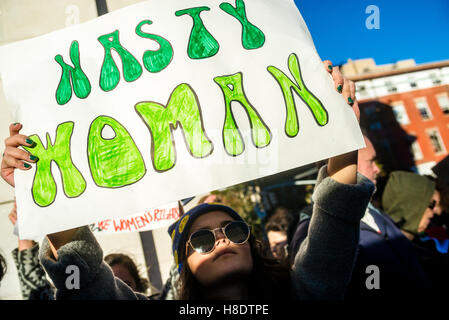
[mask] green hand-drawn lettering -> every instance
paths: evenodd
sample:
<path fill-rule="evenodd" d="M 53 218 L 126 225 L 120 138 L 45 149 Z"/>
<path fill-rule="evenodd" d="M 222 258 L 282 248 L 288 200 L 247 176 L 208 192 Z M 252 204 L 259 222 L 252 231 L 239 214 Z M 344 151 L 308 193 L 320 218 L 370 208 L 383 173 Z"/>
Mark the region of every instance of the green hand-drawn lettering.
<path fill-rule="evenodd" d="M 287 77 L 284 73 L 274 66 L 269 66 L 267 69 L 273 76 L 281 87 L 284 97 L 287 113 L 285 128 L 286 135 L 293 138 L 298 134 L 299 126 L 296 107 L 293 95 L 293 90 L 298 94 L 301 99 L 308 107 L 311 110 L 316 121 L 321 126 L 328 124 L 328 113 L 322 104 L 306 86 L 303 81 L 297 56 L 292 53 L 288 59 L 288 67 L 296 82 L 295 83 Z"/>
<path fill-rule="evenodd" d="M 80 64 L 79 50 L 79 46 L 77 41 L 73 41 L 70 48 L 70 58 L 74 66 L 73 67 L 65 63 L 61 55 L 56 55 L 55 58 L 56 62 L 61 66 L 62 70 L 62 75 L 58 87 L 56 91 L 56 100 L 59 105 L 63 105 L 67 103 L 71 98 L 72 94 L 72 83 L 73 85 L 73 90 L 76 96 L 81 99 L 85 98 L 90 94 L 91 90 L 91 86 L 89 81 L 87 77 L 82 70 Z"/>
<path fill-rule="evenodd" d="M 71 158 L 70 141 L 74 125 L 74 122 L 65 122 L 57 126 L 55 142 L 53 146 L 48 132 L 46 137 L 47 141 L 47 148 L 44 147 L 40 139 L 36 134 L 29 137 L 37 144 L 33 149 L 25 147 L 24 148 L 40 159 L 36 164 L 36 170 L 33 183 L 32 194 L 35 203 L 41 207 L 45 207 L 53 203 L 55 199 L 57 189 L 56 184 L 51 171 L 51 162 L 53 161 L 57 164 L 60 171 L 62 180 L 64 193 L 70 198 L 79 196 L 83 193 L 86 187 L 86 183 L 80 172 L 73 163 Z"/>
<path fill-rule="evenodd" d="M 175 12 L 175 16 L 180 16 L 186 14 L 192 17 L 193 21 L 193 25 L 189 40 L 188 49 L 188 56 L 192 59 L 200 59 L 207 58 L 213 56 L 217 53 L 219 49 L 219 45 L 215 38 L 213 37 L 205 27 L 199 13 L 205 10 L 210 10 L 210 7 L 205 7 L 200 7 L 181 10 Z"/>
<path fill-rule="evenodd" d="M 243 0 L 236 0 L 236 7 L 234 7 L 230 4 L 225 2 L 220 4 L 220 8 L 227 13 L 239 20 L 242 25 L 242 44 L 244 48 L 249 50 L 258 48 L 262 47 L 265 41 L 265 36 L 263 32 L 259 28 L 252 24 L 248 21 L 245 8 L 245 4 Z"/>
<path fill-rule="evenodd" d="M 135 105 L 136 112 L 140 115 L 151 132 L 152 140 L 152 145 L 151 150 L 154 168 L 158 171 L 165 171 L 170 169 L 175 165 L 176 157 L 175 143 L 172 134 L 172 130 L 177 129 L 179 125 L 183 131 L 186 142 L 189 151 L 192 156 L 199 158 L 205 157 L 211 154 L 213 150 L 213 144 L 205 134 L 199 101 L 193 89 L 187 84 L 181 84 L 173 90 L 166 107 L 161 104 L 154 102 L 141 102 Z"/>
<path fill-rule="evenodd" d="M 152 21 L 148 20 L 140 22 L 136 28 L 136 34 L 144 38 L 155 40 L 159 45 L 161 49 L 154 51 L 149 50 L 144 52 L 143 57 L 143 62 L 146 69 L 150 72 L 155 73 L 159 72 L 165 68 L 169 65 L 173 57 L 173 49 L 171 45 L 165 38 L 155 35 L 143 32 L 141 29 L 144 24 L 152 25 Z"/>
<path fill-rule="evenodd" d="M 99 187 L 115 188 L 129 185 L 138 181 L 145 175 L 146 171 L 144 162 L 140 152 L 133 140 L 125 128 L 113 118 L 105 116 L 98 116 L 92 123 L 90 127 L 88 141 L 88 156 L 91 173 L 94 181 Z M 106 125 L 111 127 L 115 134 L 113 138 L 104 139 L 102 135 L 103 130 Z"/>
<path fill-rule="evenodd" d="M 114 60 L 111 53 L 111 49 L 114 49 L 120 56 L 122 63 L 123 76 L 126 82 L 132 82 L 139 78 L 142 73 L 142 67 L 133 55 L 120 44 L 119 39 L 119 33 L 117 29 L 116 31 L 99 37 L 98 40 L 103 46 L 105 51 L 105 55 L 101 70 L 100 79 L 100 86 L 103 91 L 109 91 L 114 89 L 120 81 L 120 73 Z"/>
<path fill-rule="evenodd" d="M 225 121 L 223 129 L 223 139 L 225 148 L 228 154 L 235 156 L 241 154 L 244 150 L 244 142 L 235 121 L 231 108 L 231 102 L 235 101 L 240 103 L 245 109 L 250 121 L 253 142 L 256 147 L 261 148 L 267 146 L 271 140 L 271 132 L 260 116 L 257 111 L 248 101 L 243 89 L 242 80 L 242 73 L 237 73 L 237 74 L 225 76 L 215 77 L 214 80 L 221 88 L 224 95 L 226 110 Z"/>

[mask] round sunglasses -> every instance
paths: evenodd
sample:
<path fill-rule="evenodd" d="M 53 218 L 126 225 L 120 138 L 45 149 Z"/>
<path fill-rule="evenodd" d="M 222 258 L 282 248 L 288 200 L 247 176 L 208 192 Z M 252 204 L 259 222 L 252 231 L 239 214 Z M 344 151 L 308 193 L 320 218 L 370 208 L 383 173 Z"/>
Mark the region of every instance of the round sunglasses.
<path fill-rule="evenodd" d="M 189 245 L 197 252 L 201 254 L 207 254 L 211 252 L 215 249 L 216 243 L 216 231 L 220 230 L 229 241 L 235 244 L 241 245 L 247 242 L 249 238 L 250 234 L 250 226 L 242 221 L 233 221 L 223 227 L 214 229 L 213 230 L 207 229 L 201 229 L 191 234 L 187 243 Z"/>

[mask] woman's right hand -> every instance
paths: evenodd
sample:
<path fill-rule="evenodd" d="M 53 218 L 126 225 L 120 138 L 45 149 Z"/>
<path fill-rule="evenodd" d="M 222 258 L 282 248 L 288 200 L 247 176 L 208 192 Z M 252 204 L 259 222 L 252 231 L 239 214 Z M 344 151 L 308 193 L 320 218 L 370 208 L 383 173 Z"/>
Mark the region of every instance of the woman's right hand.
<path fill-rule="evenodd" d="M 10 136 L 5 141 L 5 149 L 2 160 L 1 167 L 1 175 L 4 180 L 13 187 L 15 186 L 14 177 L 14 169 L 29 170 L 32 166 L 28 163 L 34 163 L 38 161 L 38 159 L 30 153 L 18 148 L 24 146 L 32 148 L 36 146 L 36 143 L 32 141 L 29 137 L 19 133 L 22 128 L 22 124 L 16 123 L 9 126 Z M 58 248 L 71 241 L 78 228 L 68 230 L 47 235 L 53 253 L 56 259 L 58 257 L 57 252 Z"/>
<path fill-rule="evenodd" d="M 15 186 L 14 177 L 14 169 L 29 170 L 32 166 L 28 163 L 35 163 L 38 159 L 34 156 L 28 152 L 18 148 L 24 146 L 32 148 L 36 146 L 35 142 L 34 142 L 28 137 L 18 133 L 22 128 L 22 124 L 16 123 L 9 126 L 10 135 L 5 141 L 5 149 L 2 160 L 1 165 L 1 177 L 9 184 L 14 187 Z"/>

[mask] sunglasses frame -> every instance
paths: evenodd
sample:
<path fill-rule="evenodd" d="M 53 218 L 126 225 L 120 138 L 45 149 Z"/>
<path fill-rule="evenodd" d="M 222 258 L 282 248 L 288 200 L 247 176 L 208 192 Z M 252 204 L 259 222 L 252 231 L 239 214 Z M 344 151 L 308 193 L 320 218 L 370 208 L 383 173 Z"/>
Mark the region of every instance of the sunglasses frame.
<path fill-rule="evenodd" d="M 227 239 L 232 243 L 238 245 L 242 245 L 246 243 L 249 239 L 251 234 L 251 226 L 246 223 L 247 222 L 241 221 L 232 221 L 225 225 L 225 226 L 213 229 L 200 229 L 191 234 L 186 244 L 187 248 L 187 250 L 189 245 L 197 253 L 205 255 L 210 253 L 213 252 L 216 246 L 217 242 L 216 231 L 220 229 L 221 232 L 225 237 Z M 195 249 L 191 241 L 192 236 L 198 232 L 200 231 L 204 231 L 204 230 L 208 231 L 212 233 L 214 237 L 214 244 L 212 248 L 212 249 L 206 252 L 200 252 Z M 242 223 L 247 226 L 248 230 L 248 234 L 247 237 L 243 242 L 239 243 L 234 242 L 226 235 L 225 230 L 228 226 L 232 224 L 233 223 Z"/>

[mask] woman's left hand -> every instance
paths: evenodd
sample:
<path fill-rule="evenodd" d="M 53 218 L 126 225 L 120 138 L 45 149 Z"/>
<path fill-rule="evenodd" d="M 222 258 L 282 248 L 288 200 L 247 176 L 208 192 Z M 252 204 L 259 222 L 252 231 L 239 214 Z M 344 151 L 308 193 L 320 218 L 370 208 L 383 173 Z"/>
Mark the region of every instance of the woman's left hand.
<path fill-rule="evenodd" d="M 346 184 L 357 184 L 357 165 L 358 151 L 356 150 L 351 152 L 334 157 L 329 159 L 327 171 L 329 176 L 338 182 Z M 348 104 L 352 109 L 356 117 L 358 122 L 360 122 L 360 112 L 355 95 L 355 86 L 354 82 L 344 77 L 341 73 L 338 67 L 333 67 L 332 63 L 328 60 L 323 62 L 326 69 L 332 76 L 336 90 L 342 94 Z"/>
<path fill-rule="evenodd" d="M 357 101 L 355 95 L 355 86 L 354 82 L 344 77 L 340 71 L 339 67 L 334 67 L 331 61 L 325 60 L 323 63 L 325 67 L 326 71 L 330 73 L 333 79 L 335 88 L 336 91 L 342 94 L 345 100 L 352 108 L 355 114 L 358 121 L 360 120 L 360 112 Z"/>

